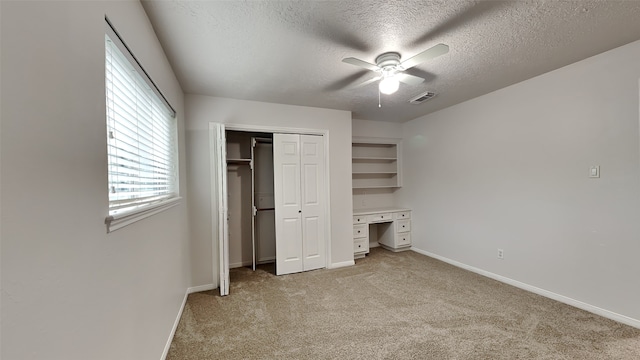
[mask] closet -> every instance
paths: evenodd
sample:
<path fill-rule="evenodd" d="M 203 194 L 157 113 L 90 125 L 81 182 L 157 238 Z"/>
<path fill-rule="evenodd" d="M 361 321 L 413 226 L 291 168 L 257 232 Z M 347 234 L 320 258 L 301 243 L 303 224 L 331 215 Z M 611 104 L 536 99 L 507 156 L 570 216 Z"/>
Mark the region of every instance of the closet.
<path fill-rule="evenodd" d="M 229 268 L 251 266 L 255 271 L 256 265 L 275 262 L 275 217 L 274 194 L 273 155 L 273 134 L 267 133 L 255 133 L 235 131 L 226 131 L 227 192 L 228 196 Z"/>
<path fill-rule="evenodd" d="M 326 202 L 327 196 L 326 183 L 324 137 L 319 135 L 267 133 L 225 130 L 225 150 L 226 179 L 222 182 L 226 188 L 226 229 L 228 233 L 228 268 L 251 266 L 255 271 L 256 265 L 276 261 L 275 273 L 279 275 L 324 268 L 326 264 Z"/>

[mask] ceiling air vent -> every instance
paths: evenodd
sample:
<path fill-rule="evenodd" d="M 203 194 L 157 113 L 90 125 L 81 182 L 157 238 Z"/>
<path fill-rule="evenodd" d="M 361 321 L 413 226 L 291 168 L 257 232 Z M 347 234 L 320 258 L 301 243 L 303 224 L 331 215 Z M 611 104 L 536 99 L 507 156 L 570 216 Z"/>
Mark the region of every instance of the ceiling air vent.
<path fill-rule="evenodd" d="M 434 97 L 435 95 L 435 93 L 431 92 L 426 92 L 422 94 L 421 94 L 414 98 L 408 101 L 412 104 L 420 104 Z"/>

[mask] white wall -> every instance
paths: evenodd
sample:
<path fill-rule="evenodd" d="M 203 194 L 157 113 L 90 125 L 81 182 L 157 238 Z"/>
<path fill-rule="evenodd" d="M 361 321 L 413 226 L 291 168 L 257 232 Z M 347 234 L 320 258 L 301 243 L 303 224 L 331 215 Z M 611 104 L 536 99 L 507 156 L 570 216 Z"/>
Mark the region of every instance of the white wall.
<path fill-rule="evenodd" d="M 398 139 L 403 137 L 402 128 L 402 124 L 391 122 L 375 121 L 359 119 L 352 119 L 352 133 L 353 137 L 367 137 L 390 138 Z"/>
<path fill-rule="evenodd" d="M 639 86 L 640 70 L 640 42 L 636 42 L 404 124 L 405 186 L 400 192 L 403 203 L 413 208 L 413 245 L 419 249 L 610 311 L 636 320 L 636 326 L 640 325 L 640 288 L 638 284 L 640 244 Z M 587 178 L 590 165 L 601 165 L 601 179 Z M 505 260 L 497 260 L 497 248 L 504 248 Z"/>
<path fill-rule="evenodd" d="M 81 2 L 77 1 L 15 2 L 1 1 L 2 84 L 1 193 L 2 219 L 2 359 L 160 359 L 190 280 L 188 229 L 186 200 L 176 207 L 109 234 L 103 224 L 108 210 L 104 72 L 104 16 L 108 16 L 178 113 L 181 150 L 181 194 L 186 197 L 183 94 L 140 4 L 136 1 Z"/>
<path fill-rule="evenodd" d="M 329 265 L 353 261 L 351 186 L 351 112 L 335 110 L 248 101 L 195 95 L 185 95 L 185 101 L 187 112 L 188 174 L 190 194 L 190 222 L 193 248 L 191 249 L 193 285 L 218 284 L 218 278 L 213 276 L 212 270 L 213 264 L 217 264 L 217 256 L 212 260 L 212 216 L 210 206 L 209 142 L 208 127 L 210 122 L 251 125 L 329 130 L 329 138 L 331 229 L 331 255 Z"/>
<path fill-rule="evenodd" d="M 402 127 L 399 123 L 364 120 L 360 119 L 352 119 L 352 133 L 353 137 L 379 138 L 396 139 L 402 139 Z M 370 208 L 387 207 L 396 205 L 398 201 L 396 195 L 397 189 L 393 188 L 386 188 L 382 189 L 356 189 L 352 190 L 353 196 L 353 207 L 357 209 L 364 208 Z M 375 228 L 370 228 L 371 232 L 375 231 Z M 373 233 L 371 238 L 376 238 Z"/>

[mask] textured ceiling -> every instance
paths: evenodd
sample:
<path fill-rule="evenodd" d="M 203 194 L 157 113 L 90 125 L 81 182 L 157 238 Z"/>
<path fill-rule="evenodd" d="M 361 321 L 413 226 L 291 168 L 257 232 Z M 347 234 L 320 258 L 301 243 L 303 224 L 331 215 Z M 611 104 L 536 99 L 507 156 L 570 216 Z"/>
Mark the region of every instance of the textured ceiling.
<path fill-rule="evenodd" d="M 176 73 L 185 93 L 346 110 L 352 111 L 354 118 L 372 120 L 404 122 L 521 81 L 633 41 L 640 39 L 640 1 L 569 1 L 545 0 L 523 1 L 377 0 L 349 1 L 142 1 L 143 5 Z M 347 86 L 375 77 L 375 73 L 341 62 L 344 57 L 354 57 L 373 63 L 377 55 L 389 51 L 399 52 L 405 60 L 438 43 L 450 45 L 449 53 L 410 69 L 408 73 L 426 78 L 425 82 L 417 86 L 400 85 L 400 91 L 391 95 L 382 95 L 382 107 L 378 109 L 378 91 L 375 83 L 351 90 Z M 408 99 L 426 91 L 436 92 L 436 97 L 420 105 L 409 104 Z"/>

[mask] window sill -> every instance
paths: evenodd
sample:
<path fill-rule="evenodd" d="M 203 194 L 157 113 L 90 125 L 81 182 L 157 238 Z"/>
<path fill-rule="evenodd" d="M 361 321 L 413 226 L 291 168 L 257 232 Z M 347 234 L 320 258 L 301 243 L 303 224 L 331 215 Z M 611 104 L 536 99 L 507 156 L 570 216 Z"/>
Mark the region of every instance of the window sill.
<path fill-rule="evenodd" d="M 109 233 L 141 220 L 161 212 L 177 205 L 180 203 L 181 197 L 175 197 L 170 199 L 164 200 L 158 203 L 144 206 L 106 217 L 105 222 L 107 229 L 107 233 Z"/>

